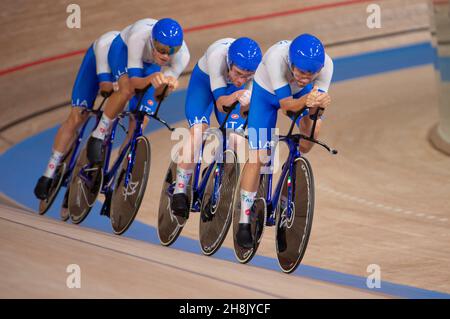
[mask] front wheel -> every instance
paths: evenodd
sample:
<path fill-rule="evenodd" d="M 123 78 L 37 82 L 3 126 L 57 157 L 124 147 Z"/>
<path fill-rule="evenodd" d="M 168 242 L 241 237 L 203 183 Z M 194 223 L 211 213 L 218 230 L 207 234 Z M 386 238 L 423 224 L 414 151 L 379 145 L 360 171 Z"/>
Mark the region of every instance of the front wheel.
<path fill-rule="evenodd" d="M 228 232 L 232 218 L 232 208 L 233 198 L 238 181 L 240 170 L 236 155 L 232 150 L 226 150 L 224 154 L 225 162 L 218 164 L 216 163 L 208 179 L 202 201 L 201 214 L 199 229 L 199 238 L 200 244 L 203 254 L 210 256 L 214 254 L 221 246 Z"/>
<path fill-rule="evenodd" d="M 115 186 L 112 194 L 110 215 L 112 227 L 115 234 L 120 235 L 124 233 L 129 228 L 136 216 L 144 196 L 147 184 L 151 162 L 150 159 L 151 157 L 150 144 L 146 137 L 141 136 L 136 139 L 135 158 L 134 164 L 129 174 L 128 184 L 125 186 L 127 168 L 131 148 L 128 151 L 122 162 L 122 164 L 115 182 Z"/>
<path fill-rule="evenodd" d="M 283 272 L 288 273 L 295 271 L 302 259 L 306 250 L 312 226 L 314 207 L 314 182 L 311 165 L 306 158 L 300 156 L 294 163 L 292 174 L 286 174 L 283 184 L 280 200 L 277 208 L 276 223 L 276 246 L 278 262 Z"/>

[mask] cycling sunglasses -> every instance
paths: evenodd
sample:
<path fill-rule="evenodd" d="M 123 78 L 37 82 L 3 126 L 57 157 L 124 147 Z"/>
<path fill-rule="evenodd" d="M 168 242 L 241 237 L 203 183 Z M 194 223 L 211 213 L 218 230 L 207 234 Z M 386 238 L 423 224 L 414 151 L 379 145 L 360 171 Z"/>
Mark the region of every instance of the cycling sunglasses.
<path fill-rule="evenodd" d="M 153 42 L 153 46 L 158 53 L 163 54 L 171 55 L 175 54 L 180 50 L 181 46 L 179 46 L 171 47 L 163 44 L 155 40 Z"/>

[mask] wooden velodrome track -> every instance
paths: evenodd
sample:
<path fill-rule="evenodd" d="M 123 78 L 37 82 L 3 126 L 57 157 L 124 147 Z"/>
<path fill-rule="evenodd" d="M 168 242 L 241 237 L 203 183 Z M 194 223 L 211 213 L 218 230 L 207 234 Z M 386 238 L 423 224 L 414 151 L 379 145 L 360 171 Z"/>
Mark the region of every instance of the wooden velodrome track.
<path fill-rule="evenodd" d="M 332 83 L 333 106 L 328 109 L 321 139 L 340 150 L 335 158 L 316 146 L 308 156 L 313 166 L 316 185 L 316 204 L 313 231 L 303 264 L 361 277 L 367 277 L 366 267 L 371 264 L 379 264 L 383 281 L 450 294 L 449 266 L 450 262 L 450 163 L 449 158 L 432 148 L 427 140 L 428 131 L 437 120 L 434 68 L 429 64 Z M 82 29 L 70 30 L 65 27 L 67 1 L 41 3 L 37 6 L 29 1 L 2 1 L 1 35 L 0 87 L 2 92 L 0 127 L 0 150 L 5 153 L 16 144 L 57 124 L 68 114 L 67 106 L 29 118 L 48 108 L 69 100 L 73 80 L 83 54 L 60 55 L 87 48 L 92 40 L 105 31 L 121 28 L 143 17 L 175 17 L 187 29 L 186 38 L 191 54 L 190 71 L 209 43 L 221 37 L 246 35 L 255 38 L 265 50 L 277 40 L 290 39 L 302 32 L 315 33 L 327 44 L 327 52 L 334 58 L 429 41 L 427 1 L 378 1 L 382 9 L 382 28 L 373 30 L 366 27 L 368 1 L 238 1 L 205 1 L 183 2 L 168 0 L 157 6 L 146 0 L 120 1 L 77 1 L 82 10 Z M 88 297 L 219 298 L 377 298 L 402 296 L 356 288 L 348 283 L 340 285 L 322 280 L 293 275 L 288 276 L 276 271 L 181 251 L 67 224 L 26 212 L 4 195 L 0 209 L 0 297 Z M 146 194 L 137 219 L 146 224 L 155 225 L 161 185 L 170 155 L 170 133 L 160 129 L 148 135 L 153 149 L 150 177 Z M 82 265 L 83 285 L 81 289 L 67 289 L 65 267 L 73 262 Z M 273 229 L 268 229 L 258 252 L 261 256 L 275 257 Z M 198 216 L 193 214 L 181 235 L 195 240 L 198 236 Z M 45 62 L 17 68 L 30 62 L 58 56 Z M 279 124 L 283 131 L 289 122 L 280 115 Z M 223 246 L 232 248 L 232 241 L 229 235 Z M 39 175 L 45 162 L 35 164 Z M 188 79 L 186 75 L 182 80 L 184 87 Z M 184 120 L 176 126 L 186 126 Z"/>

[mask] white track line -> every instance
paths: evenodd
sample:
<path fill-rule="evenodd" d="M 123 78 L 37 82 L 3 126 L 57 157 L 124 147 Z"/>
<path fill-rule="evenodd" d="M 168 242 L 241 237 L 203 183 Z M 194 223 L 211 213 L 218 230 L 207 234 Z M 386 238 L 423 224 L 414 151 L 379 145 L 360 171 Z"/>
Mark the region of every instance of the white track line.
<path fill-rule="evenodd" d="M 385 205 L 381 203 L 375 203 L 371 201 L 358 197 L 346 194 L 335 190 L 327 186 L 320 185 L 317 188 L 332 194 L 338 197 L 342 198 L 368 206 L 375 207 L 387 211 L 395 213 L 401 213 L 401 214 L 419 218 L 431 220 L 435 220 L 444 223 L 448 223 L 448 218 L 439 218 L 433 215 L 421 212 L 414 212 L 410 210 L 406 210 L 398 207 L 393 207 Z"/>

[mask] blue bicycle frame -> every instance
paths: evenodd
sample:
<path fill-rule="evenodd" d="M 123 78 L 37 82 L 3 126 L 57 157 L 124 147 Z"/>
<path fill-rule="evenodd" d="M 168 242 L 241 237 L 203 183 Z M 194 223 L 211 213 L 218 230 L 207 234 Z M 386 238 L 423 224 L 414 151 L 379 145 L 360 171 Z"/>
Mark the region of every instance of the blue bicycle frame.
<path fill-rule="evenodd" d="M 72 154 L 69 162 L 69 166 L 66 172 L 66 176 L 65 176 L 63 181 L 62 186 L 67 187 L 70 180 L 71 174 L 76 164 L 76 162 L 78 155 L 78 149 L 80 145 L 89 122 L 89 119 L 87 119 L 83 126 L 78 134 L 77 138 L 75 141 L 74 150 Z M 88 112 L 94 114 L 96 117 L 95 127 L 97 126 L 101 118 L 102 113 L 101 109 L 106 100 L 109 96 L 111 94 L 109 94 L 103 95 L 104 98 L 101 103 L 97 110 L 85 110 L 82 112 Z"/>
<path fill-rule="evenodd" d="M 147 116 L 156 120 L 163 124 L 172 131 L 173 129 L 163 120 L 157 116 L 158 113 L 168 87 L 167 85 L 163 91 L 159 102 L 156 111 L 151 114 L 139 109 L 133 112 L 122 112 L 114 122 L 112 128 L 111 133 L 107 141 L 107 152 L 105 160 L 105 165 L 103 166 L 104 180 L 101 193 L 105 194 L 112 189 L 113 185 L 109 185 L 113 181 L 118 169 L 128 150 L 130 147 L 130 152 L 128 158 L 128 163 L 125 177 L 124 186 L 127 187 L 130 179 L 130 174 L 134 166 L 136 155 L 136 151 L 135 153 L 138 138 L 143 135 L 142 126 L 145 116 Z M 121 152 L 110 170 L 108 170 L 112 148 L 112 144 L 115 138 L 117 126 L 118 124 L 126 131 L 123 125 L 120 124 L 121 119 L 129 115 L 134 115 L 136 121 L 136 125 L 132 137 L 123 148 Z M 137 105 L 139 106 L 145 93 L 150 86 L 144 89 L 142 95 L 141 95 Z"/>
<path fill-rule="evenodd" d="M 206 171 L 200 179 L 201 162 L 200 161 L 196 164 L 193 176 L 192 190 L 193 194 L 192 205 L 191 212 L 200 212 L 201 208 L 202 200 L 204 193 L 206 189 L 207 182 L 212 171 L 217 162 L 218 167 L 216 167 L 215 173 L 218 178 L 215 178 L 214 184 L 213 195 L 213 206 L 218 202 L 220 185 L 221 185 L 223 174 L 223 161 L 214 160 L 209 166 Z M 227 115 L 223 121 L 218 129 L 220 130 L 221 136 L 226 138 L 221 140 L 222 150 L 221 155 L 225 153 L 227 146 L 228 137 L 226 133 L 225 125 L 232 111 L 238 103 L 238 101 L 227 107 L 225 105 L 224 109 L 228 109 Z M 172 184 L 167 191 L 169 195 L 173 193 L 174 188 Z M 203 153 L 203 149 L 205 142 L 203 142 L 199 158 L 202 158 Z M 221 153 L 216 153 L 216 157 Z"/>
<path fill-rule="evenodd" d="M 292 135 L 293 126 L 295 125 L 296 119 L 300 119 L 309 114 L 309 109 L 305 108 L 293 121 L 288 134 L 284 136 L 279 136 L 279 141 L 285 142 L 287 144 L 289 151 L 288 157 L 283 166 L 275 191 L 272 196 L 272 191 L 273 174 L 267 174 L 268 176 L 267 187 L 265 196 L 267 211 L 266 225 L 271 226 L 275 225 L 276 215 L 275 217 L 276 208 L 280 198 L 281 192 L 286 175 L 288 176 L 288 196 L 287 201 L 288 203 L 292 202 L 293 192 L 292 185 L 295 185 L 295 174 L 293 174 L 295 160 L 301 156 L 301 153 L 299 149 L 299 140 L 300 134 Z M 290 218 L 292 212 L 290 206 L 286 217 Z M 269 166 L 271 166 L 273 162 L 269 161 Z M 294 180 L 290 180 L 291 176 Z"/>

